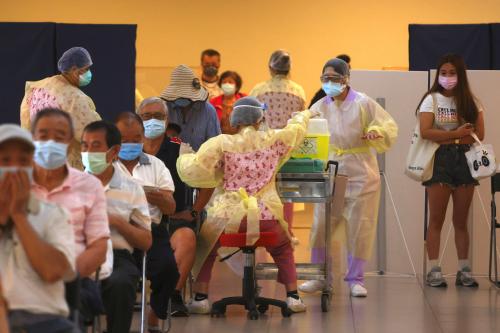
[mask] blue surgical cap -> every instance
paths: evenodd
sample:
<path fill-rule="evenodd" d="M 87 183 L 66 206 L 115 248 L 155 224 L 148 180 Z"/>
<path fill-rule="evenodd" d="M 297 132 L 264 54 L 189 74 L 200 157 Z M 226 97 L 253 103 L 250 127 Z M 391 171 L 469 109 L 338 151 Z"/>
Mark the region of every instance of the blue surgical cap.
<path fill-rule="evenodd" d="M 58 62 L 58 68 L 60 72 L 64 73 L 70 71 L 73 66 L 79 69 L 89 66 L 93 64 L 91 57 L 89 53 L 85 48 L 81 47 L 72 47 L 63 53 L 61 57 Z"/>
<path fill-rule="evenodd" d="M 230 117 L 230 124 L 232 127 L 253 125 L 258 123 L 263 117 L 263 111 L 262 104 L 254 97 L 245 97 L 236 101 L 233 106 L 233 110 Z"/>

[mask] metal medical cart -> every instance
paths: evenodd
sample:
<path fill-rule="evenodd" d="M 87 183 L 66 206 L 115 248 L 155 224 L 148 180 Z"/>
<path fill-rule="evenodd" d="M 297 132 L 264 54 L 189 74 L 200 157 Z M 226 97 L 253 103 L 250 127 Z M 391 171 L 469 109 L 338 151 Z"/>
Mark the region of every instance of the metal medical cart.
<path fill-rule="evenodd" d="M 278 173 L 277 178 L 277 186 L 278 192 L 283 202 L 312 203 L 321 203 L 325 205 L 325 258 L 330 258 L 330 252 L 332 229 L 332 220 L 331 216 L 332 208 L 332 201 L 335 190 L 335 181 L 337 176 L 338 166 L 338 162 L 329 160 L 326 171 L 313 173 Z M 326 260 L 325 264 L 299 263 L 296 264 L 297 274 L 297 280 L 321 280 L 326 282 L 325 287 L 321 294 L 321 308 L 323 312 L 328 312 L 332 295 L 332 288 L 331 284 L 332 280 L 331 260 Z M 256 280 L 276 280 L 278 272 L 276 264 L 272 263 L 260 263 L 256 265 Z"/>

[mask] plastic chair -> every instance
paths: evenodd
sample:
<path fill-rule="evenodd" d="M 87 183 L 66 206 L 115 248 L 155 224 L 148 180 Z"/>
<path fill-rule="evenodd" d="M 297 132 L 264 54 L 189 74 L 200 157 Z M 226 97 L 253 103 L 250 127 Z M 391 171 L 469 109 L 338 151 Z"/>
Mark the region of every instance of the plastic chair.
<path fill-rule="evenodd" d="M 489 269 L 489 280 L 498 288 L 500 288 L 500 283 L 498 275 L 498 259 L 496 241 L 496 230 L 500 228 L 500 223 L 497 222 L 496 214 L 497 214 L 496 208 L 495 197 L 495 193 L 500 191 L 500 173 L 496 173 L 495 175 L 491 177 L 491 196 L 492 194 L 491 203 L 491 221 L 490 244 Z"/>
<path fill-rule="evenodd" d="M 290 317 L 292 313 L 285 302 L 279 300 L 261 297 L 258 296 L 257 292 L 255 274 L 255 251 L 257 247 L 263 247 L 276 246 L 278 242 L 277 234 L 273 232 L 261 232 L 259 238 L 255 244 L 251 246 L 246 246 L 246 233 L 222 234 L 219 240 L 222 247 L 239 247 L 244 255 L 244 273 L 242 283 L 242 296 L 226 297 L 212 304 L 211 316 L 219 317 L 225 315 L 227 305 L 243 305 L 248 312 L 247 316 L 251 320 L 255 320 L 259 318 L 259 313 L 264 314 L 271 305 L 281 308 L 282 317 Z"/>

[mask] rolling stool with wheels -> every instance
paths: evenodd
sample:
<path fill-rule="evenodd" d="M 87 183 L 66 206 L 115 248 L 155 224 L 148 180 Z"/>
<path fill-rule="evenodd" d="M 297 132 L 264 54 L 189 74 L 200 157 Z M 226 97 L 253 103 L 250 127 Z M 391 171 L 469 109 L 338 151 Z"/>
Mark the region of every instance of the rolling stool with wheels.
<path fill-rule="evenodd" d="M 211 316 L 219 317 L 225 314 L 227 305 L 243 305 L 248 312 L 247 317 L 252 320 L 258 319 L 259 313 L 264 314 L 271 305 L 281 308 L 282 317 L 290 317 L 292 312 L 284 301 L 257 296 L 255 273 L 255 251 L 257 247 L 267 247 L 277 245 L 278 239 L 277 234 L 273 232 L 261 232 L 258 240 L 251 246 L 246 246 L 246 233 L 222 234 L 219 240 L 221 247 L 238 247 L 244 253 L 244 272 L 242 284 L 242 296 L 228 297 L 213 303 L 211 312 Z"/>

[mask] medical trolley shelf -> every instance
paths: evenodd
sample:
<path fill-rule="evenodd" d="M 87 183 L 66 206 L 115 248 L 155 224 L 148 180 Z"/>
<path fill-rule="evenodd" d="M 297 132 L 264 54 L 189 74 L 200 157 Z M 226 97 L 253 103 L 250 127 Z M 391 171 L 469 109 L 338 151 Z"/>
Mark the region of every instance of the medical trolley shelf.
<path fill-rule="evenodd" d="M 333 161 L 329 161 L 326 172 L 314 173 L 278 173 L 277 178 L 277 186 L 278 192 L 283 202 L 314 203 L 321 203 L 325 205 L 325 249 L 326 253 L 325 258 L 329 258 L 331 237 L 331 220 L 332 201 L 334 190 L 335 179 L 338 169 L 338 162 Z M 331 264 L 331 260 L 326 260 L 326 264 L 296 263 L 297 277 L 298 280 L 321 280 L 327 282 L 325 288 L 321 294 L 321 306 L 323 313 L 328 311 L 332 294 L 331 277 L 331 268 L 326 266 Z M 278 272 L 277 267 L 274 263 L 260 263 L 256 265 L 256 280 L 276 280 Z"/>

